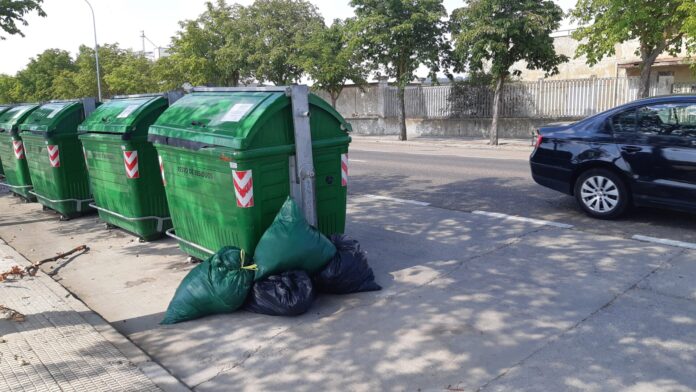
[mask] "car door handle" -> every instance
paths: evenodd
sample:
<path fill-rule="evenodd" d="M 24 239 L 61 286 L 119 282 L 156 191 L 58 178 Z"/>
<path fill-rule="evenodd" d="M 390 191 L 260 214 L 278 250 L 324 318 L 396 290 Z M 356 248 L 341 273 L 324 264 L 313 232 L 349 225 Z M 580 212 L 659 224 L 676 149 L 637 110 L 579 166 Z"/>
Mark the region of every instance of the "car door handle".
<path fill-rule="evenodd" d="M 623 151 L 630 154 L 636 153 L 642 151 L 642 148 L 637 146 L 624 146 L 620 148 Z"/>

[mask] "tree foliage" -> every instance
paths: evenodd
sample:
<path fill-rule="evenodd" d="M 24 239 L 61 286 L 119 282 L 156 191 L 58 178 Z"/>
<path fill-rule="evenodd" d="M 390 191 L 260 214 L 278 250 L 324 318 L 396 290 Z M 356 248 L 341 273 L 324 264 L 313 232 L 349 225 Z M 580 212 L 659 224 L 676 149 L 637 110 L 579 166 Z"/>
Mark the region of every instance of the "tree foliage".
<path fill-rule="evenodd" d="M 17 84 L 23 95 L 23 100 L 30 101 L 41 101 L 48 100 L 56 96 L 53 83 L 57 76 L 65 72 L 69 72 L 75 69 L 72 59 L 69 52 L 57 49 L 49 49 L 31 59 L 26 67 L 16 75 Z"/>
<path fill-rule="evenodd" d="M 685 13 L 687 16 L 681 30 L 687 38 L 686 41 L 688 52 L 693 56 L 696 52 L 696 2 L 692 1 L 684 1 L 682 5 L 680 5 L 679 11 Z M 692 60 L 692 69 L 696 72 L 696 62 Z"/>
<path fill-rule="evenodd" d="M 270 82 L 276 85 L 288 85 L 299 81 L 304 74 L 303 63 L 303 49 L 313 36 L 325 28 L 324 21 L 316 7 L 307 1 L 303 0 L 257 0 L 250 6 L 242 9 L 240 18 L 239 45 L 243 50 L 243 55 L 249 63 L 251 77 L 261 83 Z"/>
<path fill-rule="evenodd" d="M 81 46 L 75 59 L 67 51 L 56 49 L 48 49 L 29 61 L 26 67 L 13 76 L 0 75 L 0 103 L 19 102 L 38 102 L 56 99 L 65 99 L 97 96 L 95 63 L 93 48 Z M 155 72 L 155 67 L 152 61 L 133 51 L 121 49 L 117 44 L 106 44 L 99 47 L 100 64 L 103 80 L 102 85 L 105 97 L 121 94 L 130 94 L 161 91 L 161 83 Z"/>
<path fill-rule="evenodd" d="M 394 78 L 399 89 L 399 120 L 401 125 L 400 140 L 406 140 L 405 109 L 405 87 L 416 78 L 415 72 L 422 65 L 427 67 L 433 80 L 437 80 L 437 74 L 441 69 L 450 47 L 446 38 L 447 28 L 446 20 L 447 12 L 441 0 L 351 0 L 350 4 L 355 8 L 356 18 L 350 23 L 352 36 L 351 45 L 367 62 L 370 67 L 378 70 L 378 75 Z"/>
<path fill-rule="evenodd" d="M 163 67 L 156 67 L 162 73 L 164 84 L 170 87 L 177 87 L 186 82 L 197 85 L 236 86 L 249 74 L 245 54 L 240 45 L 239 32 L 239 22 L 242 6 L 228 6 L 224 0 L 217 0 L 216 4 L 209 2 L 205 3 L 206 10 L 196 19 L 179 22 L 181 30 L 172 38 L 172 44 L 170 50 L 171 56 L 162 62 Z"/>
<path fill-rule="evenodd" d="M 631 40 L 638 40 L 639 46 L 635 54 L 641 58 L 641 85 L 638 96 L 645 97 L 649 94 L 651 68 L 658 56 L 664 52 L 675 55 L 680 51 L 685 38 L 684 27 L 690 11 L 694 11 L 693 0 L 664 0 L 656 1 L 634 0 L 578 0 L 576 7 L 571 12 L 572 18 L 583 26 L 573 33 L 573 38 L 582 42 L 577 49 L 577 56 L 586 55 L 588 64 L 593 65 L 600 61 L 606 56 L 614 55 L 616 45 Z M 692 35 L 691 40 L 696 36 Z"/>
<path fill-rule="evenodd" d="M 315 33 L 303 47 L 302 59 L 302 66 L 314 83 L 314 88 L 328 92 L 334 106 L 347 82 L 351 81 L 358 86 L 364 86 L 370 70 L 363 65 L 360 55 L 349 46 L 350 36 L 345 22 L 337 18 L 330 27 L 322 29 Z"/>
<path fill-rule="evenodd" d="M 525 61 L 527 69 L 539 69 L 545 71 L 548 75 L 558 73 L 558 64 L 567 61 L 567 57 L 556 53 L 550 33 L 559 28 L 563 15 L 562 9 L 551 0 L 521 0 L 517 1 L 499 0 L 470 0 L 466 7 L 454 10 L 450 20 L 454 45 L 453 58 L 455 71 L 468 71 L 474 73 L 489 72 L 495 82 L 495 91 L 493 103 L 493 117 L 490 134 L 490 144 L 498 144 L 497 125 L 500 97 L 504 82 L 511 76 L 521 74 L 521 70 L 512 68 L 518 61 Z"/>
<path fill-rule="evenodd" d="M 24 16 L 35 11 L 39 16 L 43 17 L 47 16 L 41 6 L 42 0 L 0 0 L 0 29 L 10 35 L 19 35 L 25 37 L 20 28 L 20 26 L 27 26 L 28 24 Z M 0 41 L 7 38 L 0 34 Z"/>

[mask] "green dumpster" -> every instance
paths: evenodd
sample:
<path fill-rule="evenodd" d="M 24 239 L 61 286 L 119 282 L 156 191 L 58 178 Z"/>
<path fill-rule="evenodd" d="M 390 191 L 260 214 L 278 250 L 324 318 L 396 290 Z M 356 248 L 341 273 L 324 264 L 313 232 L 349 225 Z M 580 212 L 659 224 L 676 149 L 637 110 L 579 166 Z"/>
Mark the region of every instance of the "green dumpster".
<path fill-rule="evenodd" d="M 3 169 L 5 173 L 5 183 L 13 193 L 22 197 L 26 200 L 35 201 L 34 196 L 29 192 L 32 188 L 32 184 L 28 168 L 23 141 L 19 133 L 19 125 L 35 110 L 40 106 L 37 104 L 21 104 L 11 108 L 0 115 L 0 159 L 3 163 Z"/>
<path fill-rule="evenodd" d="M 11 108 L 11 106 L 7 105 L 8 106 L 2 105 L 0 105 L 0 115 L 5 112 Z M 2 161 L 0 159 L 0 176 L 4 176 L 4 173 L 2 165 Z"/>
<path fill-rule="evenodd" d="M 342 233 L 345 227 L 347 188 L 347 156 L 350 139 L 347 133 L 349 125 L 330 105 L 318 97 L 307 93 L 306 86 L 294 86 L 290 88 L 243 89 L 227 88 L 198 88 L 165 111 L 150 129 L 149 139 L 155 143 L 160 159 L 160 166 L 175 231 L 169 229 L 168 234 L 178 240 L 181 248 L 190 255 L 202 259 L 224 246 L 236 246 L 252 254 L 261 236 L 272 222 L 288 195 L 298 199 L 313 191 L 315 198 L 313 223 L 325 234 Z M 301 152 L 296 155 L 295 136 L 299 128 L 295 122 L 306 123 Z M 301 102 L 303 93 L 305 120 L 293 116 L 295 102 Z M 300 164 L 308 158 L 314 169 L 299 172 Z M 303 189 L 304 180 L 315 182 L 311 187 Z"/>
<path fill-rule="evenodd" d="M 109 225 L 116 226 L 134 234 L 147 241 L 162 237 L 165 231 L 171 227 L 171 221 L 159 169 L 157 155 L 152 143 L 147 141 L 148 128 L 168 106 L 171 99 L 162 94 L 150 95 L 121 96 L 105 102 L 86 119 L 79 127 L 81 140 L 83 145 L 95 201 L 92 206 L 98 210 L 100 218 Z"/>
<path fill-rule="evenodd" d="M 61 214 L 61 219 L 69 219 L 93 211 L 89 206 L 92 199 L 86 167 L 77 133 L 77 127 L 85 119 L 85 113 L 93 111 L 96 104 L 94 99 L 55 101 L 44 104 L 32 112 L 19 127 L 23 141 L 30 175 L 34 189 L 30 191 L 44 207 L 54 210 Z"/>

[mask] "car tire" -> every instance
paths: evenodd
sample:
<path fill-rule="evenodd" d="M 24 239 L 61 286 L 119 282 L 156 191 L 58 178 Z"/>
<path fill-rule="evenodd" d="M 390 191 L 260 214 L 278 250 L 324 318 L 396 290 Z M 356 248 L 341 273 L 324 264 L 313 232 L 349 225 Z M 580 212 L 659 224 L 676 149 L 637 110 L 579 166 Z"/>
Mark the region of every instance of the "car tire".
<path fill-rule="evenodd" d="M 574 191 L 575 198 L 582 209 L 590 216 L 594 218 L 611 220 L 620 217 L 626 210 L 630 203 L 629 202 L 630 195 L 623 179 L 614 172 L 606 169 L 592 169 L 582 173 L 578 178 L 575 184 Z"/>

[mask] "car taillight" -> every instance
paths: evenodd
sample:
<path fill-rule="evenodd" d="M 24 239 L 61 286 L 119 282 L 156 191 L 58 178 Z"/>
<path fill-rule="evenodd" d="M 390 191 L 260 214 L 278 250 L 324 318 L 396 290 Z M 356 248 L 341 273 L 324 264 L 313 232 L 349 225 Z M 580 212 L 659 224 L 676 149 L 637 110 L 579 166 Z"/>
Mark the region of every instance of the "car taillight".
<path fill-rule="evenodd" d="M 537 140 L 536 138 L 535 148 L 538 148 L 541 144 L 543 140 L 543 136 L 541 134 L 537 134 Z"/>

